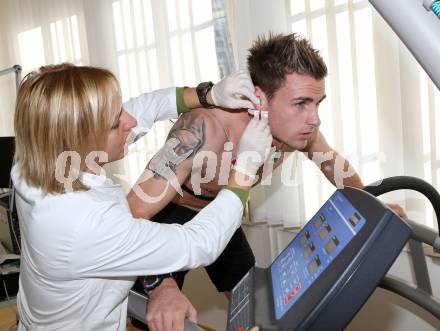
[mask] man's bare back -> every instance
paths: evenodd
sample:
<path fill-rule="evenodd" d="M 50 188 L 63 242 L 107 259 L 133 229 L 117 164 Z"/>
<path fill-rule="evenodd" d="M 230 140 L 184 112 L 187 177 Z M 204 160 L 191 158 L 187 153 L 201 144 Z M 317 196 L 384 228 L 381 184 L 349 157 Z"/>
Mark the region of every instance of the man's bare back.
<path fill-rule="evenodd" d="M 250 119 L 249 115 L 246 111 L 238 112 L 230 112 L 220 109 L 206 109 L 200 108 L 181 116 L 171 129 L 165 145 L 150 161 L 142 178 L 137 183 L 137 190 L 133 190 L 128 196 L 133 214 L 138 217 L 150 218 L 165 207 L 171 201 L 197 210 L 209 204 L 209 200 L 202 197 L 214 198 L 225 184 L 228 177 L 232 161 L 236 156 L 239 140 Z M 195 191 L 196 197 L 187 191 Z M 205 178 L 211 178 L 207 182 Z M 169 178 L 170 174 L 174 179 Z"/>
<path fill-rule="evenodd" d="M 197 167 L 200 171 L 194 171 L 186 180 L 183 184 L 183 196 L 177 194 L 173 200 L 174 203 L 197 209 L 204 207 L 209 203 L 209 199 L 213 199 L 225 185 L 225 180 L 229 175 L 229 170 L 236 157 L 239 139 L 250 119 L 247 112 L 235 113 L 224 111 L 220 109 L 198 109 L 190 114 L 194 122 L 203 121 L 213 127 L 213 130 L 205 132 L 205 140 L 208 145 L 215 146 L 214 150 L 220 152 L 217 155 L 215 167 L 208 163 L 208 159 L 204 158 L 201 168 Z M 170 135 L 181 127 L 180 121 L 184 122 L 185 118 L 181 118 L 173 127 L 170 132 Z M 207 179 L 212 179 L 208 182 L 198 183 L 198 178 Z"/>

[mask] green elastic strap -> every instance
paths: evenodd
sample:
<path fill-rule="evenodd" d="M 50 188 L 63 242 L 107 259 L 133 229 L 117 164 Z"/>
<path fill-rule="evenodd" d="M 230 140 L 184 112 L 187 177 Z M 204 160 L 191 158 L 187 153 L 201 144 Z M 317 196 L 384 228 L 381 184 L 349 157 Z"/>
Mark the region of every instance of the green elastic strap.
<path fill-rule="evenodd" d="M 185 87 L 176 87 L 176 101 L 177 111 L 179 115 L 184 113 L 190 111 L 190 110 L 186 105 L 184 101 L 184 97 L 183 96 Z"/>
<path fill-rule="evenodd" d="M 244 208 L 245 206 L 249 196 L 249 191 L 240 188 L 230 187 L 226 187 L 226 189 L 231 191 L 237 195 L 240 199 L 243 205 Z"/>
<path fill-rule="evenodd" d="M 276 146 L 276 150 L 272 155 L 272 159 L 274 163 L 280 159 L 282 155 L 282 150 L 277 147 Z"/>

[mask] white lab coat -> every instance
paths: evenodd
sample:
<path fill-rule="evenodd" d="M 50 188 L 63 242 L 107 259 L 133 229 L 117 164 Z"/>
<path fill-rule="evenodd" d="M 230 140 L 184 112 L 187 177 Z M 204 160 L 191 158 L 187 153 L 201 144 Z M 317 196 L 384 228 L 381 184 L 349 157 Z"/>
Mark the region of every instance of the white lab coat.
<path fill-rule="evenodd" d="M 214 201 L 205 208 L 191 221 L 182 226 L 163 224 L 133 219 L 125 196 L 120 186 L 108 179 L 90 174 L 81 174 L 83 180 L 91 189 L 86 191 L 43 196 L 40 190 L 28 186 L 21 176 L 18 167 L 14 166 L 11 173 L 16 190 L 16 198 L 22 241 L 20 287 L 17 299 L 17 306 L 20 317 L 19 330 L 126 330 L 127 296 L 136 276 L 147 274 L 158 274 L 210 264 L 218 257 L 240 224 L 243 208 L 240 199 L 231 191 L 223 190 Z M 150 93 L 129 101 L 123 106 L 139 121 L 135 131 L 139 135 L 145 134 L 155 121 L 177 117 L 175 92 L 174 88 Z"/>

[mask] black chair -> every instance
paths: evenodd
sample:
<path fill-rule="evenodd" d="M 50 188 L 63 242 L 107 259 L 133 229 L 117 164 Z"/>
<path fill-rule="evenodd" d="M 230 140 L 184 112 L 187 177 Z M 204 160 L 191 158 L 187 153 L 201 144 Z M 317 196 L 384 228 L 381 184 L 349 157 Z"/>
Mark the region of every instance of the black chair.
<path fill-rule="evenodd" d="M 12 167 L 15 147 L 15 137 L 0 137 L 0 188 L 11 188 L 10 177 L 10 172 Z"/>
<path fill-rule="evenodd" d="M 13 162 L 15 147 L 15 137 L 0 137 L 0 207 L 7 209 L 9 227 L 14 254 L 20 254 L 20 246 L 19 248 L 20 238 L 19 223 L 14 201 L 14 192 L 10 175 Z"/>

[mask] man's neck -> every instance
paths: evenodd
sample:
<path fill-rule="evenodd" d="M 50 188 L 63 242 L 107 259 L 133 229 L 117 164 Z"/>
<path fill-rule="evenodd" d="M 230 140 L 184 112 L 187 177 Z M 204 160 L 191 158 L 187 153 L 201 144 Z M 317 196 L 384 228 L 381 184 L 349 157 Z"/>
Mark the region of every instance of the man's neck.
<path fill-rule="evenodd" d="M 228 111 L 220 110 L 213 109 L 215 117 L 220 121 L 227 132 L 231 141 L 238 143 L 239 139 L 243 133 L 244 130 L 249 122 L 251 118 L 248 114 L 246 110 L 240 111 L 236 110 Z"/>
<path fill-rule="evenodd" d="M 277 147 L 277 149 L 281 150 L 282 146 L 283 148 L 284 143 L 277 139 L 278 138 L 273 137 L 272 143 L 272 147 L 273 146 Z"/>
<path fill-rule="evenodd" d="M 222 124 L 228 133 L 230 140 L 238 142 L 246 127 L 249 122 L 252 118 L 246 110 L 239 111 L 235 110 L 227 111 L 219 109 L 213 109 L 209 111 L 215 112 L 214 114 L 216 117 Z M 283 150 L 283 148 L 292 149 L 287 147 L 287 145 L 278 139 L 273 137 L 272 145 L 276 147 L 279 150 Z"/>

